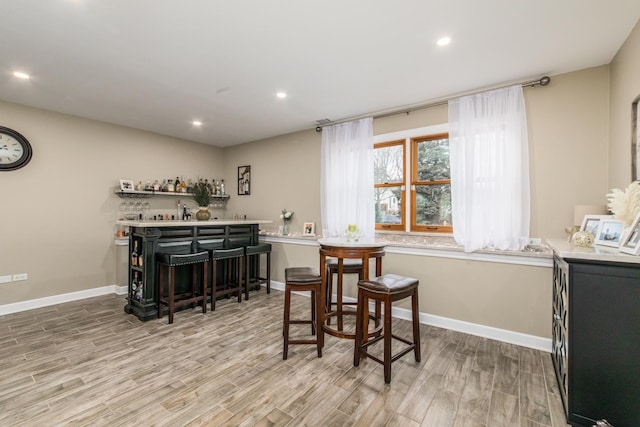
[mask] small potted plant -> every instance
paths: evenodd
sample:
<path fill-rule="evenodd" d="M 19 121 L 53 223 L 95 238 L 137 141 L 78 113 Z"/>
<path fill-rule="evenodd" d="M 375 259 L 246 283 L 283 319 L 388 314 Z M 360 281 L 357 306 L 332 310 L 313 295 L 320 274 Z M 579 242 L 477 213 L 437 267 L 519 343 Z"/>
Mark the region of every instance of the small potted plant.
<path fill-rule="evenodd" d="M 196 219 L 205 221 L 210 219 L 211 215 L 208 209 L 211 199 L 211 194 L 209 188 L 203 183 L 196 183 L 193 187 L 192 194 L 195 201 L 198 204 L 199 208 L 198 212 L 196 214 Z"/>

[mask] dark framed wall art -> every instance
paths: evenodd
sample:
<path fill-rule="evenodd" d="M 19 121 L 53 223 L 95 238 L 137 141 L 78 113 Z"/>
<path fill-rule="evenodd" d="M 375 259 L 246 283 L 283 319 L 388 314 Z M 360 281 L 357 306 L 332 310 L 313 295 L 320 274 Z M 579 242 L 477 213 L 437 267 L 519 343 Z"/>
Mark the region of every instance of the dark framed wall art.
<path fill-rule="evenodd" d="M 251 183 L 251 168 L 248 164 L 244 166 L 238 166 L 238 195 L 250 195 Z"/>

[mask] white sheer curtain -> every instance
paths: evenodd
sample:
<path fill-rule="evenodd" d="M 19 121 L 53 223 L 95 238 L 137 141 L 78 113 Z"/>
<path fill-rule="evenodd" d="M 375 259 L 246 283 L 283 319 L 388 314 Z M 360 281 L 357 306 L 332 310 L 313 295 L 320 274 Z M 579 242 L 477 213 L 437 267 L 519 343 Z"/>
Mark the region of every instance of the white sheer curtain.
<path fill-rule="evenodd" d="M 373 237 L 375 228 L 373 157 L 373 139 L 372 118 L 366 118 L 355 121 L 324 127 L 322 131 L 321 162 L 321 214 L 323 234 L 328 233 L 326 237 L 343 235 L 349 224 L 356 224 L 364 237 Z"/>
<path fill-rule="evenodd" d="M 518 85 L 511 87 L 460 98 L 449 102 L 449 110 L 451 181 L 454 239 L 469 252 L 484 248 L 509 249 L 520 249 L 529 235 L 530 205 L 529 172 L 527 127 L 522 86 Z"/>

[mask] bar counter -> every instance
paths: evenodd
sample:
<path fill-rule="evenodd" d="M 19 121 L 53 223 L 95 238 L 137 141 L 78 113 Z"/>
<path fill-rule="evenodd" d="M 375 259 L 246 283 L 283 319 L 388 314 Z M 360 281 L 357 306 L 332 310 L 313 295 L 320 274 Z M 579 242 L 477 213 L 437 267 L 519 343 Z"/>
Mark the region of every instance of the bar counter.
<path fill-rule="evenodd" d="M 198 250 L 199 244 L 217 244 L 225 248 L 243 247 L 258 244 L 259 225 L 273 223 L 269 220 L 224 220 L 191 221 L 170 220 L 118 220 L 115 225 L 129 228 L 128 296 L 124 311 L 137 317 L 144 322 L 157 317 L 156 272 L 156 253 L 166 251 L 193 252 Z M 179 266 L 176 270 L 176 276 L 180 282 L 186 283 L 188 270 Z"/>

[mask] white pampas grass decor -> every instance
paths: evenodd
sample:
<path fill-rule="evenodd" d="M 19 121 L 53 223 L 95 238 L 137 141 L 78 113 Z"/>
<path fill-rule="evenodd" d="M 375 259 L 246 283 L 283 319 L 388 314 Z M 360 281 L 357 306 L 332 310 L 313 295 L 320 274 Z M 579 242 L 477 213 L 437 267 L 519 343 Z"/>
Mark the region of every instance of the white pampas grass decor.
<path fill-rule="evenodd" d="M 640 181 L 634 181 L 623 191 L 617 188 L 611 190 L 611 193 L 607 194 L 608 202 L 607 206 L 614 215 L 614 218 L 623 222 L 626 227 L 630 227 L 635 218 L 640 211 Z"/>

